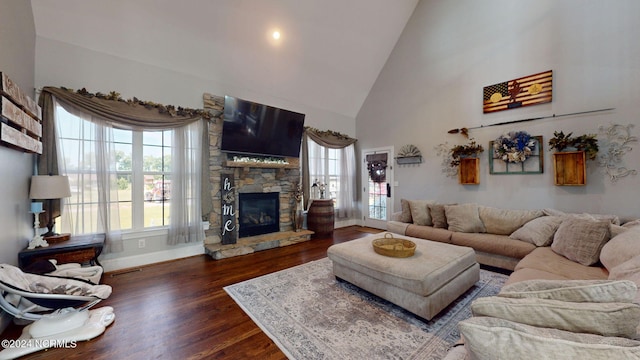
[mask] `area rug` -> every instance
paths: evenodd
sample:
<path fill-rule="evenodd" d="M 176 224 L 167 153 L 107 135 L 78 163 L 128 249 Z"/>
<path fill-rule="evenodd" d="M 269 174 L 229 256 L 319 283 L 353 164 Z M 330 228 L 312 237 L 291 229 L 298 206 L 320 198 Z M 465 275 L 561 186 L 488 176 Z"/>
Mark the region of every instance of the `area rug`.
<path fill-rule="evenodd" d="M 506 280 L 506 275 L 481 270 L 479 282 L 446 309 L 430 321 L 418 317 L 405 310 L 342 280 L 336 280 L 332 273 L 332 264 L 328 258 L 322 259 L 225 287 L 226 291 L 253 320 L 279 347 L 289 359 L 442 359 L 450 348 L 459 338 L 457 323 L 471 316 L 469 305 L 475 298 L 496 295 Z"/>

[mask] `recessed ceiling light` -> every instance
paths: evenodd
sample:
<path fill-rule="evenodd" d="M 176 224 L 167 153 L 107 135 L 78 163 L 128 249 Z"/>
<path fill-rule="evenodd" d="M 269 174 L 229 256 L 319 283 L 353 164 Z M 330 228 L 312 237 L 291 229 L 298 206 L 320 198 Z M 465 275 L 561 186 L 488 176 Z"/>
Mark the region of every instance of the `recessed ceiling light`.
<path fill-rule="evenodd" d="M 272 37 L 276 40 L 280 39 L 281 35 L 279 31 L 278 32 L 277 30 L 273 32 Z"/>

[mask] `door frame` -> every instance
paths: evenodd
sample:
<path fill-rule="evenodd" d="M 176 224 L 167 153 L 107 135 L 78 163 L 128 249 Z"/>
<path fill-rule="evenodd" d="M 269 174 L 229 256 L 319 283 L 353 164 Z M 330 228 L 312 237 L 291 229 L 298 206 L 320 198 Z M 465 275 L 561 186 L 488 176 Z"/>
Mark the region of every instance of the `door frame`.
<path fill-rule="evenodd" d="M 362 192 L 362 199 L 361 206 L 362 216 L 361 220 L 363 226 L 367 226 L 386 230 L 387 226 L 386 222 L 391 219 L 393 212 L 395 190 L 394 187 L 394 146 L 385 146 L 383 147 L 364 149 L 361 150 L 361 172 L 360 176 Z M 387 198 L 387 219 L 385 220 L 369 219 L 368 198 L 367 193 L 369 177 L 366 164 L 366 154 L 372 154 L 379 153 L 382 152 L 388 152 L 388 165 L 386 173 L 386 178 L 391 190 L 391 196 Z"/>

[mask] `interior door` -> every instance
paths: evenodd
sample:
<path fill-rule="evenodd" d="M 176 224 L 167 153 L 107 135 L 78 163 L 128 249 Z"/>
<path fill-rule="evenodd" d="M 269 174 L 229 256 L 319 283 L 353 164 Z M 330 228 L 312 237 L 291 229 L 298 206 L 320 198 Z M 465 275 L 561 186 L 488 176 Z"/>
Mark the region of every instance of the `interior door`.
<path fill-rule="evenodd" d="M 386 229 L 388 220 L 393 212 L 393 193 L 392 189 L 393 181 L 393 147 L 383 147 L 385 148 L 367 149 L 362 151 L 362 170 L 361 181 L 363 188 L 362 205 L 363 225 L 380 229 Z"/>

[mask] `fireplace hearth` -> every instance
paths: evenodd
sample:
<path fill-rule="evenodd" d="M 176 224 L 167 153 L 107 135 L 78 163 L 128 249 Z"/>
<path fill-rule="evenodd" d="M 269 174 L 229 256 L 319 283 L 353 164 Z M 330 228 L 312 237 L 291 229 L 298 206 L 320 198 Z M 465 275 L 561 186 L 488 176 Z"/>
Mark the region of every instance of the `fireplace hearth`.
<path fill-rule="evenodd" d="M 239 226 L 239 236 L 240 238 L 276 232 L 280 231 L 280 216 L 279 212 L 280 208 L 278 192 L 271 192 L 267 193 L 239 193 L 239 216 L 238 220 Z"/>

